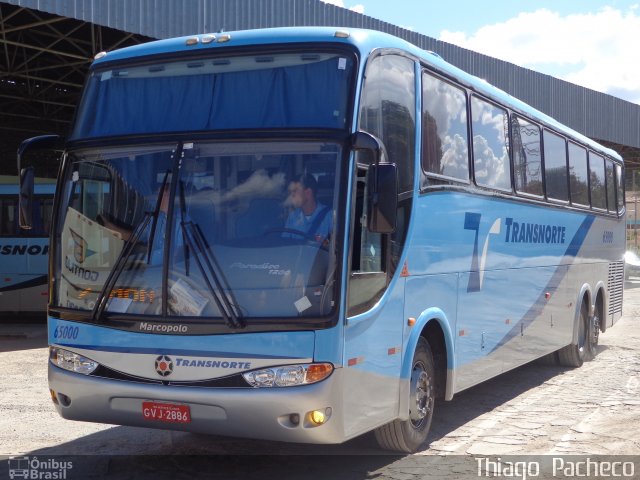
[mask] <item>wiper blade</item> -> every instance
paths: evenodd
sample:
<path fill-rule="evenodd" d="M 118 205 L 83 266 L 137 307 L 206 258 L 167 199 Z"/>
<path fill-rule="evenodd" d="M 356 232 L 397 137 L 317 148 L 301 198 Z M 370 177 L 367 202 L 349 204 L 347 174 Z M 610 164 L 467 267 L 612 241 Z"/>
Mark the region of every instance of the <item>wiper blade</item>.
<path fill-rule="evenodd" d="M 165 173 L 162 184 L 159 190 L 155 207 L 153 212 L 146 211 L 142 222 L 136 228 L 126 241 L 117 259 L 114 267 L 109 274 L 101 291 L 96 300 L 92 314 L 92 320 L 95 321 L 102 316 L 108 302 L 108 298 L 124 268 L 127 260 L 133 251 L 136 244 L 149 223 L 150 219 L 154 219 L 147 243 L 147 264 L 150 264 L 153 250 L 153 244 L 162 202 L 166 193 L 165 190 L 169 177 L 170 172 L 168 169 Z"/>
<path fill-rule="evenodd" d="M 184 187 L 184 182 L 180 180 L 179 187 L 180 212 L 181 218 L 181 225 L 185 223 L 186 219 L 186 203 Z M 190 267 L 190 249 L 187 240 L 186 228 L 182 228 L 183 242 L 185 246 L 184 252 L 185 270 L 185 274 L 189 277 Z"/>
<path fill-rule="evenodd" d="M 189 248 L 195 252 L 194 256 L 195 262 L 220 312 L 228 326 L 237 329 L 244 328 L 245 324 L 241 319 L 241 315 L 234 304 L 229 299 L 226 294 L 219 276 L 214 266 L 217 262 L 213 253 L 207 249 L 206 241 L 198 225 L 190 221 L 181 223 L 185 239 Z M 234 296 L 230 289 L 228 289 L 231 296 Z M 213 285 L 209 277 L 213 279 Z"/>
<path fill-rule="evenodd" d="M 165 188 L 167 184 L 170 172 L 168 169 L 165 173 L 162 184 L 160 187 L 153 214 L 153 221 L 151 229 L 149 236 L 149 241 L 147 247 L 147 264 L 151 263 L 152 254 L 153 250 L 153 245 L 155 238 L 155 234 L 156 230 L 162 203 L 164 199 L 165 192 Z"/>
<path fill-rule="evenodd" d="M 116 281 L 124 269 L 127 260 L 131 254 L 142 233 L 148 225 L 153 213 L 145 211 L 143 220 L 136 228 L 131 236 L 126 240 L 113 268 L 110 272 L 101 291 L 98 296 L 92 312 L 92 320 L 96 321 L 103 313 Z"/>

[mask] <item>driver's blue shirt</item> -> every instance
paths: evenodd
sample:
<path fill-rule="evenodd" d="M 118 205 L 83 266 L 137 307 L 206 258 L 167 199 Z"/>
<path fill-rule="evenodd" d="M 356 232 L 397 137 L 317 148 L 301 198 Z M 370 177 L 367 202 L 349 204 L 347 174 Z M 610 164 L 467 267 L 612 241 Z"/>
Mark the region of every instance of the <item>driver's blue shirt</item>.
<path fill-rule="evenodd" d="M 328 238 L 332 230 L 332 212 L 325 205 L 318 203 L 314 212 L 310 215 L 305 215 L 301 208 L 297 208 L 290 213 L 287 218 L 284 227 L 289 230 L 294 230 L 302 232 L 314 238 L 317 242 L 322 243 Z M 324 215 L 315 231 L 310 231 L 318 215 Z M 291 232 L 285 232 L 282 237 L 287 237 L 296 238 L 295 234 Z"/>

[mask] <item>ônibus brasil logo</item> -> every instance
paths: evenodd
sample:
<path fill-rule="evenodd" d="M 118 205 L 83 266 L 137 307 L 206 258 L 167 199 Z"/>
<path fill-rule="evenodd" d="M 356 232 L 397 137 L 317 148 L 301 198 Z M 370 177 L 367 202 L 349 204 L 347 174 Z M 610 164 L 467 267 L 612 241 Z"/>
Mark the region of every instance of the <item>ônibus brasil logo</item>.
<path fill-rule="evenodd" d="M 10 479 L 20 478 L 29 479 L 48 479 L 63 480 L 67 479 L 67 471 L 73 468 L 72 461 L 65 461 L 55 458 L 48 458 L 43 460 L 36 457 L 31 457 L 25 456 L 23 457 L 12 457 L 8 459 L 9 475 Z"/>
<path fill-rule="evenodd" d="M 171 374 L 173 370 L 173 360 L 169 356 L 165 355 L 161 355 L 156 358 L 155 363 L 155 368 L 157 373 L 161 376 L 165 377 Z"/>

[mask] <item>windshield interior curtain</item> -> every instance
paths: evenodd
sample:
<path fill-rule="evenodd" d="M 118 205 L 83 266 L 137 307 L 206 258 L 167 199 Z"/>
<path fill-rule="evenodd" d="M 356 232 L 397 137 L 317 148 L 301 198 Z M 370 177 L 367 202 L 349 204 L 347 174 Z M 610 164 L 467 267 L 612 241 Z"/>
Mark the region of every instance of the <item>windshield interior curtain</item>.
<path fill-rule="evenodd" d="M 73 139 L 133 134 L 249 128 L 279 128 L 288 127 L 343 128 L 346 120 L 346 97 L 349 67 L 340 66 L 338 56 L 327 60 L 296 66 L 235 72 L 161 77 L 129 78 L 125 76 L 95 74 L 90 82 L 78 120 Z"/>

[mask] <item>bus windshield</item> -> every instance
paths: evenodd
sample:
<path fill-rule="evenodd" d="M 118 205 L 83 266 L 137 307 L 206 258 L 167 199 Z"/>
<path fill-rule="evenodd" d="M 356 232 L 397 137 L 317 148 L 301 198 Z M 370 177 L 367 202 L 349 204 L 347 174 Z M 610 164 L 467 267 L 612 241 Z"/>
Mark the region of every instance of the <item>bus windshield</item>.
<path fill-rule="evenodd" d="M 336 270 L 334 255 L 339 169 L 342 147 L 339 143 L 314 141 L 227 142 L 200 141 L 148 146 L 96 148 L 68 152 L 58 230 L 58 255 L 55 296 L 56 306 L 96 313 L 119 313 L 159 316 L 205 317 L 227 320 L 231 326 L 238 326 L 254 317 L 322 317 L 333 312 Z"/>

